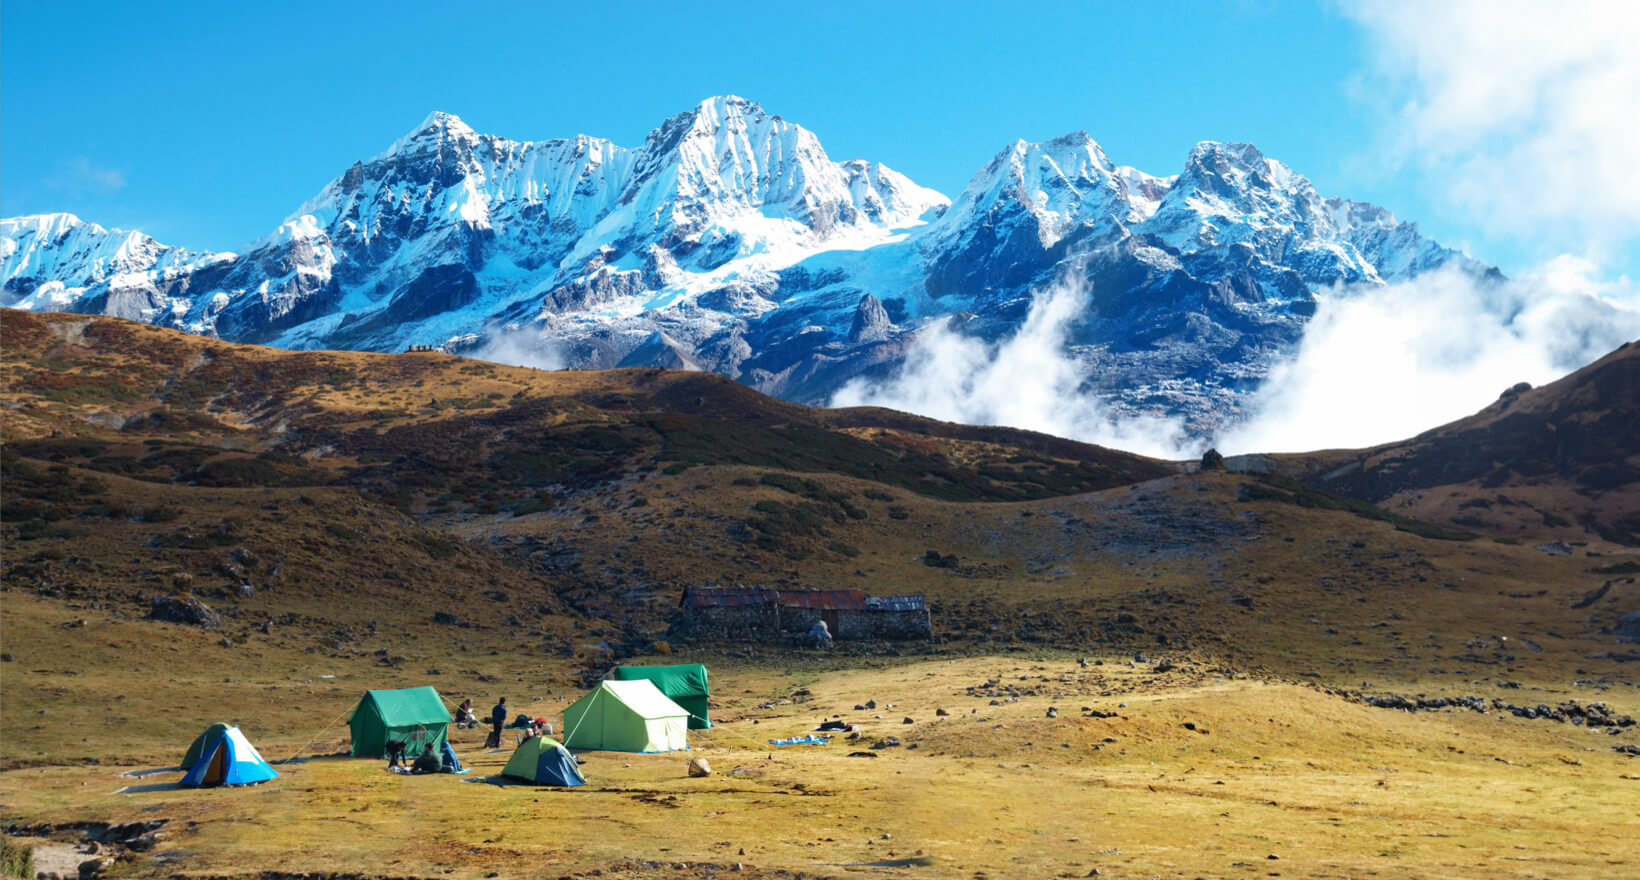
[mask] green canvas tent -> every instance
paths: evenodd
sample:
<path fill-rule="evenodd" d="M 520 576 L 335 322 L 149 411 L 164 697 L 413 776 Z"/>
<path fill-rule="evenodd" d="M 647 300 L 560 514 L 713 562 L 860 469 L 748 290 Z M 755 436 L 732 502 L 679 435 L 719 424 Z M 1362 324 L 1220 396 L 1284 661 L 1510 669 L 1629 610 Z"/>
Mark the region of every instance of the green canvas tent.
<path fill-rule="evenodd" d="M 560 743 L 550 737 L 537 736 L 527 739 L 519 745 L 503 770 L 503 775 L 523 779 L 539 785 L 578 786 L 585 784 L 585 779 L 574 759 Z"/>
<path fill-rule="evenodd" d="M 710 694 L 707 668 L 702 664 L 679 665 L 645 666 L 620 666 L 613 669 L 613 679 L 618 680 L 650 680 L 666 696 L 689 713 L 688 725 L 690 729 L 710 729 L 708 698 Z"/>
<path fill-rule="evenodd" d="M 213 742 L 231 726 L 222 722 L 217 722 L 212 724 L 190 744 L 180 765 L 181 769 L 186 770 L 191 769 L 201 756 L 204 748 Z"/>
<path fill-rule="evenodd" d="M 646 680 L 626 681 L 606 680 L 564 710 L 565 746 L 572 748 L 635 752 L 656 752 L 687 748 L 687 712 L 660 692 L 652 682 Z"/>
<path fill-rule="evenodd" d="M 382 757 L 385 753 L 385 745 L 388 740 L 400 740 L 409 743 L 407 754 L 418 755 L 426 745 L 432 745 L 436 754 L 445 740 L 452 718 L 437 691 L 432 686 L 415 688 L 367 691 L 354 710 L 349 720 L 351 731 L 351 754 L 357 757 Z"/>

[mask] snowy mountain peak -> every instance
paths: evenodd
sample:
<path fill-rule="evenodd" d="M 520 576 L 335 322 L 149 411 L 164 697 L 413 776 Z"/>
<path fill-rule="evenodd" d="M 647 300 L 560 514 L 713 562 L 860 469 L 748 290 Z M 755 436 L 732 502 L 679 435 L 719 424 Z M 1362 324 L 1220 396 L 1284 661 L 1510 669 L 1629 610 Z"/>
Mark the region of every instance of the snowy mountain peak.
<path fill-rule="evenodd" d="M 29 235 L 46 238 L 55 238 L 86 222 L 72 213 L 60 212 L 54 213 L 21 216 L 13 218 L 0 219 L 0 235 L 9 241 L 20 235 Z M 107 232 L 103 228 L 94 224 L 88 224 L 97 233 Z"/>
<path fill-rule="evenodd" d="M 1192 148 L 1179 175 L 1161 178 L 1114 162 L 1087 131 L 1008 144 L 976 173 L 954 203 L 878 162 L 831 159 L 814 133 L 741 97 L 723 94 L 670 117 L 632 148 L 587 135 L 525 142 L 477 133 L 453 114 L 436 111 L 374 158 L 355 162 L 275 229 L 237 254 L 196 254 L 61 213 L 0 220 L 1 303 L 22 308 L 111 314 L 246 341 L 300 348 L 398 349 L 413 342 L 468 350 L 489 335 L 523 330 L 579 367 L 640 366 L 711 369 L 788 398 L 819 403 L 853 378 L 894 368 L 927 320 L 963 312 L 965 333 L 1000 340 L 1025 318 L 1035 294 L 1068 271 L 1085 273 L 1095 317 L 1073 344 L 1105 394 L 1130 395 L 1136 409 L 1188 412 L 1209 422 L 1301 332 L 1317 289 L 1341 283 L 1383 283 L 1450 265 L 1481 274 L 1486 268 L 1429 240 L 1382 208 L 1318 195 L 1308 180 L 1247 144 L 1204 142 Z M 1153 351 L 1154 357 L 1123 361 L 1118 352 Z"/>
<path fill-rule="evenodd" d="M 454 114 L 441 111 L 434 111 L 415 127 L 392 143 L 387 149 L 368 159 L 368 163 L 376 163 L 398 155 L 407 155 L 411 156 L 448 149 L 458 144 L 475 145 L 481 136 Z"/>

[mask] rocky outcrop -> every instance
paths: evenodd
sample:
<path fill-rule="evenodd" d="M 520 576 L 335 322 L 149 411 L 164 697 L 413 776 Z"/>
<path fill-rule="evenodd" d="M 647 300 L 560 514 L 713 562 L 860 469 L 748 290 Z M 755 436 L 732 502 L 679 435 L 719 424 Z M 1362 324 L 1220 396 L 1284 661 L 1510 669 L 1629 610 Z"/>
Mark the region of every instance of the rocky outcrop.
<path fill-rule="evenodd" d="M 190 597 L 161 596 L 153 599 L 148 616 L 150 619 L 191 625 L 209 629 L 221 629 L 224 621 L 221 614 L 214 610 L 198 599 Z"/>

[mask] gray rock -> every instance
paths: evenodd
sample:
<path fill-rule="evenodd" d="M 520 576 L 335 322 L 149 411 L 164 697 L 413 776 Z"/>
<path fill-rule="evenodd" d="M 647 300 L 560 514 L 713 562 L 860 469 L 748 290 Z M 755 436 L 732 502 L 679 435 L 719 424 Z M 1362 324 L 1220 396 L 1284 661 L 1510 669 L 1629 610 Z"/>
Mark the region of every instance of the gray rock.
<path fill-rule="evenodd" d="M 220 629 L 224 625 L 222 616 L 198 599 L 164 596 L 154 598 L 148 615 L 150 619 L 194 625 L 209 629 Z"/>

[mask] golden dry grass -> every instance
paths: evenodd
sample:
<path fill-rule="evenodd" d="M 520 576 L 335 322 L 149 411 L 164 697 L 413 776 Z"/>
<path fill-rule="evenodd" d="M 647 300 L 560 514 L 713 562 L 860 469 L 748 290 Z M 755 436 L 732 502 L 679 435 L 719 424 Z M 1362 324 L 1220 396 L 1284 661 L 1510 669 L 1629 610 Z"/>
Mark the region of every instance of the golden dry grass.
<path fill-rule="evenodd" d="M 1609 737 L 1550 723 L 1470 713 L 1409 715 L 1348 703 L 1309 688 L 1193 672 L 1159 676 L 1111 658 L 1089 669 L 1052 653 L 866 663 L 713 662 L 722 724 L 693 739 L 718 772 L 709 779 L 686 778 L 686 755 L 586 754 L 589 787 L 571 790 L 479 783 L 499 772 L 507 751 L 481 752 L 475 732 L 459 734 L 458 745 L 474 772 L 467 777 L 404 778 L 385 773 L 377 761 L 326 757 L 283 767 L 280 780 L 250 789 L 193 791 L 163 787 L 174 775 L 120 778 L 118 770 L 170 764 L 186 739 L 186 722 L 235 715 L 270 758 L 279 756 L 364 687 L 394 684 L 339 672 L 335 686 L 307 687 L 280 669 L 234 685 L 192 681 L 155 687 L 158 702 L 209 689 L 214 713 L 194 714 L 185 702 L 149 728 L 119 727 L 126 765 L 19 768 L 4 774 L 10 821 L 172 818 L 172 857 L 154 875 L 242 873 L 253 867 L 420 875 L 554 877 L 632 856 L 668 862 L 734 864 L 844 876 L 874 862 L 926 858 L 925 866 L 871 868 L 892 876 L 1081 876 L 1098 866 L 1103 876 L 1474 877 L 1612 877 L 1630 874 L 1640 859 L 1640 767 L 1609 750 Z M 835 714 L 866 723 L 866 739 L 817 747 L 761 748 L 750 741 L 793 735 Z M 993 679 L 1054 690 L 998 706 L 966 689 Z M 846 756 L 889 734 L 906 743 L 869 759 Z M 1080 717 L 1082 705 L 1119 713 L 1109 720 Z M 532 682 L 507 684 L 515 701 L 532 691 Z M 67 708 L 53 712 L 53 725 L 78 721 Z M 851 709 L 869 697 L 877 711 Z"/>

